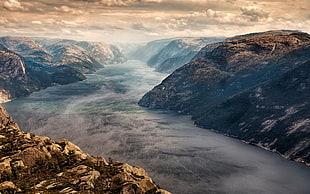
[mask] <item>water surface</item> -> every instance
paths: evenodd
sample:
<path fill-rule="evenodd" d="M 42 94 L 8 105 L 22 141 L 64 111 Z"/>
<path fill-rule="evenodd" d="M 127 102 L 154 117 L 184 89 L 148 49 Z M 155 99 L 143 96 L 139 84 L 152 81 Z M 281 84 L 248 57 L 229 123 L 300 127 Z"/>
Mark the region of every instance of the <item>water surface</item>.
<path fill-rule="evenodd" d="M 144 93 L 160 82 L 167 75 L 155 72 L 144 64 L 138 61 L 130 61 L 119 65 L 111 65 L 96 73 L 87 75 L 88 79 L 82 82 L 62 86 L 52 87 L 33 94 L 29 97 L 23 98 L 4 104 L 8 111 L 23 130 L 39 135 L 48 136 L 56 140 L 65 138 L 75 143 L 85 151 L 93 155 L 122 161 L 134 165 L 142 166 L 161 187 L 174 193 L 186 194 L 203 193 L 245 193 L 270 194 L 274 193 L 291 194 L 298 194 L 309 193 L 310 168 L 302 164 L 286 160 L 275 154 L 243 143 L 238 140 L 195 127 L 188 116 L 183 116 L 168 111 L 158 110 L 150 110 L 137 106 L 137 102 Z"/>

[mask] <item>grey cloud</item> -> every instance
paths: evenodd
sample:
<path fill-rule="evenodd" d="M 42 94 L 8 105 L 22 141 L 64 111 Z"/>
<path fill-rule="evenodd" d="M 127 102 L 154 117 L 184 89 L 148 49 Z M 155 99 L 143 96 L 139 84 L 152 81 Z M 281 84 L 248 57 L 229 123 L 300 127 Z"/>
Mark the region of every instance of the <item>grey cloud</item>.
<path fill-rule="evenodd" d="M 242 14 L 242 15 L 250 17 L 249 18 L 249 20 L 254 22 L 259 21 L 262 19 L 266 19 L 268 18 L 270 13 L 260 8 L 256 7 L 243 7 L 241 8 Z"/>
<path fill-rule="evenodd" d="M 141 22 L 136 22 L 132 24 L 131 27 L 132 29 L 137 30 L 146 31 L 150 31 L 152 30 L 148 28 Z"/>

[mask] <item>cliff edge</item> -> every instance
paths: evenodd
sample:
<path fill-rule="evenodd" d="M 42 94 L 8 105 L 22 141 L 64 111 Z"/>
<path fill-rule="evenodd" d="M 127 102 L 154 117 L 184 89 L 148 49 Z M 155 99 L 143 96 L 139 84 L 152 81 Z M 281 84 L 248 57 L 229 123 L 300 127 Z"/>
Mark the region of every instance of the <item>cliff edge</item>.
<path fill-rule="evenodd" d="M 21 131 L 17 125 L 8 114 L 4 108 L 0 105 L 0 193 L 47 193 L 119 193 L 140 194 L 144 193 L 155 194 L 169 194 L 169 192 L 163 190 L 158 187 L 141 167 L 131 166 L 125 163 L 109 161 L 108 162 L 103 158 L 95 158 L 85 153 L 78 147 L 69 141 L 65 140 L 54 141 L 47 137 L 38 136 Z"/>

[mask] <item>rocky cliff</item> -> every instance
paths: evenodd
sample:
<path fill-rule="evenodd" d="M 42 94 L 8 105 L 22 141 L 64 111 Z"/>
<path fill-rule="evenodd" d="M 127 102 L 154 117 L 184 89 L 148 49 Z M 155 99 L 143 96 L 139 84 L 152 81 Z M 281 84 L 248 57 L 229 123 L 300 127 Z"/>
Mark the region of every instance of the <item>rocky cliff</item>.
<path fill-rule="evenodd" d="M 193 61 L 176 70 L 159 85 L 145 95 L 138 103 L 142 106 L 169 109 L 183 113 L 192 115 L 194 120 L 200 125 L 206 128 L 211 128 L 229 135 L 235 136 L 252 143 L 280 153 L 289 158 L 300 161 L 304 161 L 309 164 L 310 159 L 309 152 L 309 137 L 310 129 L 307 119 L 309 115 L 303 109 L 310 109 L 305 96 L 309 96 L 308 80 L 301 77 L 309 71 L 308 61 L 310 61 L 310 34 L 293 31 L 271 31 L 269 32 L 252 34 L 230 38 L 223 42 L 207 45 L 194 57 Z M 257 104 L 248 96 L 253 96 L 253 91 L 265 91 L 265 87 L 258 89 L 266 81 L 274 87 L 268 91 L 264 99 Z M 293 97 L 300 93 L 292 89 L 287 91 L 279 86 L 279 81 L 283 84 L 293 82 L 295 79 L 297 88 L 303 86 L 301 98 Z M 285 98 L 279 104 L 275 104 L 280 98 Z M 264 112 L 260 109 L 255 106 L 266 108 Z M 295 137 L 304 136 L 304 138 L 291 138 Z M 264 131 L 261 126 L 267 127 Z M 250 124 L 254 118 L 255 123 Z M 304 126 L 299 128 L 293 126 Z M 286 144 L 282 143 L 291 140 Z M 283 118 L 286 114 L 287 118 Z M 291 136 L 286 138 L 283 136 Z"/>
<path fill-rule="evenodd" d="M 11 92 L 12 88 L 16 88 L 16 91 L 27 94 L 28 93 L 26 88 L 22 87 L 27 83 L 28 79 L 24 62 L 20 56 L 12 52 L 11 52 L 2 45 L 0 43 L 0 65 L 1 63 L 0 70 L 0 103 L 2 103 L 7 101 L 15 96 L 17 96 L 20 94 Z"/>
<path fill-rule="evenodd" d="M 141 167 L 131 166 L 125 163 L 108 161 L 102 158 L 96 158 L 92 157 L 80 150 L 77 146 L 66 140 L 54 141 L 47 137 L 43 137 L 23 132 L 18 127 L 12 120 L 2 106 L 0 106 L 0 193 L 85 193 L 121 193 L 140 194 L 144 193 L 169 194 L 169 192 L 163 190 L 158 187 Z"/>
<path fill-rule="evenodd" d="M 252 88 L 236 95 L 230 98 L 210 109 L 200 117 L 195 119 L 197 124 L 202 127 L 211 128 L 219 132 L 227 134 L 241 139 L 252 144 L 258 145 L 269 150 L 279 153 L 289 159 L 295 160 L 310 165 L 310 73 L 310 62 L 306 62 L 298 67 L 286 73 L 278 79 L 266 82 Z"/>

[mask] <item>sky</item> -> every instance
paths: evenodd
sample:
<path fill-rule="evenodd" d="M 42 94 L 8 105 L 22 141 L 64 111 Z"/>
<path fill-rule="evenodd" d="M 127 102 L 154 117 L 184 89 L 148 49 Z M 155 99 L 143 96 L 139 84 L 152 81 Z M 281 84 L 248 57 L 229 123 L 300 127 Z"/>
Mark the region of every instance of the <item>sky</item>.
<path fill-rule="evenodd" d="M 114 42 L 139 42 L 172 37 L 195 36 L 193 37 L 231 36 L 254 32 L 283 29 L 296 30 L 300 30 L 306 32 L 310 32 L 310 0 L 0 0 L 0 36 L 25 36 L 36 37 L 67 38 L 79 40 Z"/>

